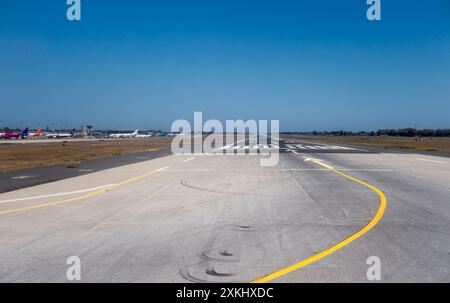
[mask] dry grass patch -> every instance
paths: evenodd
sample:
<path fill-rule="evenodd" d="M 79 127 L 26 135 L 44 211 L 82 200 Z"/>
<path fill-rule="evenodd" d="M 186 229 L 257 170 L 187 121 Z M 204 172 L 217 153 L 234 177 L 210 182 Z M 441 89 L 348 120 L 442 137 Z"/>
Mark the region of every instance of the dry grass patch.
<path fill-rule="evenodd" d="M 5 172 L 28 168 L 47 166 L 66 163 L 66 166 L 73 168 L 81 161 L 91 159 L 96 159 L 111 156 L 117 156 L 136 153 L 156 151 L 170 146 L 171 139 L 165 138 L 147 138 L 145 139 L 98 140 L 79 142 L 70 142 L 72 141 L 25 144 L 10 144 L 0 145 L 0 172 Z"/>

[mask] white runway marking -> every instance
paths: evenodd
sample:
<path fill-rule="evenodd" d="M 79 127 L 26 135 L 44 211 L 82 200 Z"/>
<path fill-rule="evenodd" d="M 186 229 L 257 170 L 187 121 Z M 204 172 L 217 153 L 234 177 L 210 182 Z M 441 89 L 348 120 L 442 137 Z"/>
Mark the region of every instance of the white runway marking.
<path fill-rule="evenodd" d="M 186 163 L 194 159 L 194 157 L 187 159 L 181 162 Z"/>
<path fill-rule="evenodd" d="M 228 145 L 218 148 L 212 151 L 216 151 L 231 148 L 229 147 L 233 147 L 234 144 L 228 144 Z M 246 140 L 245 138 L 241 140 L 235 142 L 235 144 L 237 144 Z M 255 137 L 250 137 L 252 138 L 248 138 L 250 139 L 248 140 L 255 139 Z"/>
<path fill-rule="evenodd" d="M 115 184 L 107 184 L 109 185 L 105 185 L 93 188 L 75 191 L 69 192 L 59 193 L 55 194 L 43 195 L 28 197 L 14 199 L 4 200 L 0 201 L 0 203 L 7 203 L 21 201 L 31 200 L 43 198 L 56 197 L 60 196 L 76 194 L 88 192 L 98 190 L 107 187 L 113 186 Z"/>
<path fill-rule="evenodd" d="M 338 168 L 339 171 L 351 171 L 370 172 L 391 172 L 394 170 L 376 169 L 352 169 Z M 330 169 L 322 168 L 314 168 L 316 169 L 308 168 L 293 168 L 289 169 L 278 169 L 276 170 L 283 171 L 327 171 Z"/>
<path fill-rule="evenodd" d="M 287 147 L 291 149 L 311 150 L 339 150 L 358 151 L 363 151 L 367 152 L 367 150 L 363 149 L 361 149 L 346 147 L 331 145 L 321 145 L 313 144 L 309 145 L 297 144 L 294 145 L 290 144 L 286 144 Z"/>
<path fill-rule="evenodd" d="M 416 160 L 424 161 L 429 162 L 442 164 L 446 164 L 446 162 L 434 160 L 425 159 L 421 158 L 416 158 Z"/>
<path fill-rule="evenodd" d="M 226 145 L 228 146 L 224 146 L 216 149 L 214 151 L 222 150 L 228 148 L 232 146 L 230 145 Z"/>
<path fill-rule="evenodd" d="M 167 166 L 156 170 L 154 171 L 158 172 L 163 171 L 168 169 L 170 167 Z"/>
<path fill-rule="evenodd" d="M 11 177 L 11 179 L 15 179 L 19 180 L 31 178 L 36 177 L 36 175 L 21 175 L 23 176 L 19 176 Z"/>
<path fill-rule="evenodd" d="M 339 169 L 337 170 L 344 171 L 353 171 L 370 172 L 393 172 L 393 170 L 379 169 Z"/>
<path fill-rule="evenodd" d="M 246 150 L 262 150 L 260 151 L 272 149 L 277 149 L 280 147 L 271 146 L 267 145 L 261 146 L 263 145 L 256 145 L 252 146 L 244 145 L 246 146 L 241 145 L 238 145 L 234 146 L 226 146 L 220 149 L 225 149 L 232 150 L 230 149 L 237 150 L 241 149 Z M 212 151 L 215 152 L 216 150 Z M 290 150 L 292 149 L 287 149 Z"/>
<path fill-rule="evenodd" d="M 315 158 L 303 156 L 305 162 L 306 160 L 306 162 L 313 161 L 319 161 L 319 162 L 323 160 Z"/>
<path fill-rule="evenodd" d="M 290 169 L 276 169 L 279 171 L 329 171 L 328 169 L 322 168 L 323 169 L 319 168 L 294 168 Z"/>

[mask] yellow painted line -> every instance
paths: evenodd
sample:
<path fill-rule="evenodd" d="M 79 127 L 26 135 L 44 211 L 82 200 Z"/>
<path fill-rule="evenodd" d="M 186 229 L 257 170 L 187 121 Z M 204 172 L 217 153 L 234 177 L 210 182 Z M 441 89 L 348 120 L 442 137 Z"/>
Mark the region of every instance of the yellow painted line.
<path fill-rule="evenodd" d="M 387 203 L 387 199 L 384 193 L 377 188 L 365 182 L 352 177 L 325 164 L 318 161 L 313 161 L 313 162 L 334 172 L 350 180 L 360 184 L 374 191 L 379 196 L 380 204 L 377 213 L 370 222 L 359 231 L 333 246 L 319 253 L 297 263 L 250 282 L 251 283 L 263 283 L 271 281 L 312 263 L 322 259 L 336 251 L 348 245 L 368 232 L 380 221 L 385 211 Z"/>
<path fill-rule="evenodd" d="M 30 210 L 38 209 L 58 205 L 65 204 L 89 198 L 105 192 L 128 184 L 137 181 L 153 174 L 167 169 L 169 167 L 163 167 L 163 168 L 148 172 L 138 176 L 130 178 L 125 180 L 86 194 L 79 196 L 62 200 L 51 202 L 33 205 L 20 208 L 11 209 L 2 211 L 0 211 L 0 215 L 4 215 L 22 212 Z"/>

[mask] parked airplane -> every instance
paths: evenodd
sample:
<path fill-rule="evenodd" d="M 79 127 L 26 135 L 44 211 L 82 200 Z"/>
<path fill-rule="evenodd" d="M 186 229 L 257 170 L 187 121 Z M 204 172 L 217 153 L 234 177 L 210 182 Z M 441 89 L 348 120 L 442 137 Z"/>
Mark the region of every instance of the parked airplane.
<path fill-rule="evenodd" d="M 153 136 L 153 134 L 138 134 L 134 137 L 139 138 L 149 138 Z"/>
<path fill-rule="evenodd" d="M 0 136 L 1 139 L 16 139 L 23 138 L 27 136 L 28 136 L 28 129 L 29 129 L 28 127 L 21 131 L 8 132 L 4 133 Z"/>
<path fill-rule="evenodd" d="M 133 133 L 124 133 L 110 134 L 109 137 L 112 138 L 127 138 L 136 137 L 138 135 L 138 131 L 140 130 L 136 129 Z"/>
<path fill-rule="evenodd" d="M 73 137 L 73 133 L 48 133 L 44 136 L 46 136 L 46 138 L 69 138 Z"/>
<path fill-rule="evenodd" d="M 42 129 L 40 128 L 35 132 L 28 133 L 26 137 L 29 138 L 34 138 L 39 137 L 42 133 Z"/>

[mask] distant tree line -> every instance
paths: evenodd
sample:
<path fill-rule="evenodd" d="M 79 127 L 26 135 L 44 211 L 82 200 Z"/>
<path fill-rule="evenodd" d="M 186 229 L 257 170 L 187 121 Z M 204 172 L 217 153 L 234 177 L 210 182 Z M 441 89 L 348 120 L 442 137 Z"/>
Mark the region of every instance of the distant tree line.
<path fill-rule="evenodd" d="M 404 128 L 400 129 L 384 129 L 376 131 L 361 131 L 357 132 L 341 130 L 337 131 L 323 131 L 301 132 L 290 132 L 285 134 L 316 135 L 327 136 L 389 136 L 410 137 L 414 137 L 418 136 L 423 137 L 450 137 L 450 129 L 423 129 L 419 130 L 412 128 Z"/>
<path fill-rule="evenodd" d="M 378 130 L 376 135 L 402 136 L 400 137 L 413 137 L 417 136 L 428 137 L 450 137 L 450 129 L 425 129 L 417 130 L 413 128 L 407 128 L 403 129 L 390 129 Z"/>

